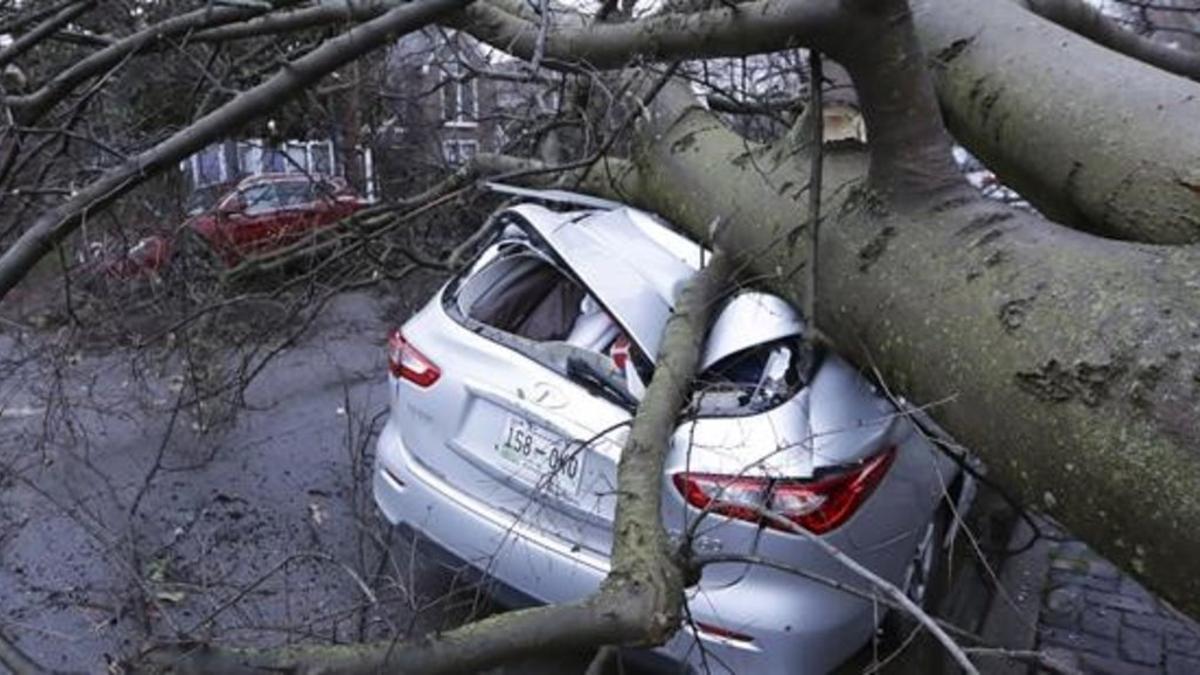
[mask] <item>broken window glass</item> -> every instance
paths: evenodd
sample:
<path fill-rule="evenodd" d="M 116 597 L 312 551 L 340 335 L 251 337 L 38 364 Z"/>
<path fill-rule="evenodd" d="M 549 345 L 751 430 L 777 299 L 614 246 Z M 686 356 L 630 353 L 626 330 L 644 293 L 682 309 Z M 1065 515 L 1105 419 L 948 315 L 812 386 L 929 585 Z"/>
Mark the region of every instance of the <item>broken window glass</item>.
<path fill-rule="evenodd" d="M 488 336 L 513 347 L 601 395 L 627 406 L 635 405 L 643 390 L 639 367 L 647 363 L 623 334 L 619 326 L 596 299 L 545 255 L 522 241 L 503 241 L 488 248 L 457 284 L 452 303 L 463 316 L 504 333 Z"/>
<path fill-rule="evenodd" d="M 794 397 L 809 381 L 814 363 L 813 349 L 800 335 L 755 345 L 725 357 L 707 369 L 695 379 L 693 406 L 699 415 L 745 415 L 766 411 Z"/>

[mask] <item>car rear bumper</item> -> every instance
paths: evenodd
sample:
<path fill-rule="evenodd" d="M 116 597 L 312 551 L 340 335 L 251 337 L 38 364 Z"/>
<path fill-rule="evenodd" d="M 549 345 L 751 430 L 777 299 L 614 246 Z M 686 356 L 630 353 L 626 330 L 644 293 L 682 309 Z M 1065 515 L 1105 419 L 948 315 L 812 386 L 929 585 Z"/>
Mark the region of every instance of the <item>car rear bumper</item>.
<path fill-rule="evenodd" d="M 389 420 L 380 436 L 374 481 L 374 496 L 388 522 L 414 530 L 433 547 L 433 552 L 447 564 L 467 563 L 496 581 L 494 596 L 506 604 L 520 604 L 576 601 L 596 589 L 608 571 L 607 561 L 553 537 L 524 526 L 518 519 L 484 504 L 487 486 L 472 496 L 454 488 L 420 464 L 403 444 L 400 434 Z M 689 609 L 692 620 L 752 637 L 749 641 L 722 637 L 685 628 L 654 654 L 687 664 L 699 671 L 769 674 L 825 673 L 844 661 L 868 640 L 874 629 L 877 612 L 869 603 L 788 573 L 755 566 L 735 584 L 709 589 L 702 584 L 689 592 Z"/>

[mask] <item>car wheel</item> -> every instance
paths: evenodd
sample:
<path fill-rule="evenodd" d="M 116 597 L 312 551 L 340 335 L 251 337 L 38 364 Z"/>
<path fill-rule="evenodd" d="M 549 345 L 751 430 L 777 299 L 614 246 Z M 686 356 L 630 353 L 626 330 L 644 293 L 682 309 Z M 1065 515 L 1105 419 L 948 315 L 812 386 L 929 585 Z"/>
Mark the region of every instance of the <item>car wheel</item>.
<path fill-rule="evenodd" d="M 948 579 L 942 565 L 947 557 L 943 545 L 952 517 L 952 511 L 948 505 L 942 504 L 928 524 L 921 530 L 915 550 L 904 575 L 902 589 L 916 605 L 932 613 L 946 593 L 948 586 Z M 894 608 L 886 614 L 880 625 L 880 640 L 886 652 L 901 647 L 919 626 L 919 622 L 907 612 Z"/>

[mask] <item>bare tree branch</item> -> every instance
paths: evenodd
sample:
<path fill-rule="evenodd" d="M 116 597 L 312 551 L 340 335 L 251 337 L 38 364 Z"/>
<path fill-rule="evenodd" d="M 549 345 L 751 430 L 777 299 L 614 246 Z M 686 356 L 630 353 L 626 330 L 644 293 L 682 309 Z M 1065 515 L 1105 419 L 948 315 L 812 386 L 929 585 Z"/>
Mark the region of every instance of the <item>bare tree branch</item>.
<path fill-rule="evenodd" d="M 263 9 L 247 8 L 212 8 L 207 7 L 170 18 L 130 35 L 71 65 L 30 95 L 8 97 L 5 101 L 12 108 L 21 123 L 32 124 L 82 83 L 114 67 L 130 56 L 162 40 L 172 38 L 203 27 L 239 21 L 263 13 Z"/>
<path fill-rule="evenodd" d="M 42 215 L 0 258 L 0 298 L 4 295 L 59 241 L 80 224 L 90 211 L 102 207 L 150 177 L 224 136 L 230 130 L 273 109 L 285 100 L 344 64 L 388 43 L 398 35 L 414 30 L 463 5 L 470 0 L 423 0 L 396 8 L 376 19 L 355 27 L 289 64 L 268 80 L 245 92 L 185 129 L 107 173 L 60 206 Z"/>
<path fill-rule="evenodd" d="M 4 67 L 38 44 L 50 37 L 58 30 L 95 6 L 95 0 L 89 0 L 69 5 L 28 32 L 20 36 L 7 47 L 0 51 L 0 68 Z"/>
<path fill-rule="evenodd" d="M 0 34 L 12 34 L 20 32 L 30 25 L 42 21 L 60 11 L 80 1 L 81 0 L 60 0 L 52 4 L 40 7 L 25 15 L 14 19 L 0 26 Z"/>

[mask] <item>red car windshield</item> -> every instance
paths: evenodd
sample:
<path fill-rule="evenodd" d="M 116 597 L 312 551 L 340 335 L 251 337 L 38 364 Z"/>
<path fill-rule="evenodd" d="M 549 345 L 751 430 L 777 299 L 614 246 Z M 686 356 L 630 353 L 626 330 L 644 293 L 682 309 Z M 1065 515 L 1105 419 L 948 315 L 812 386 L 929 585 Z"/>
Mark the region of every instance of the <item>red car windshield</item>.
<path fill-rule="evenodd" d="M 321 190 L 324 184 L 308 181 L 282 181 L 250 185 L 239 192 L 247 214 L 262 213 L 309 204 L 317 200 L 319 194 L 329 190 Z"/>

